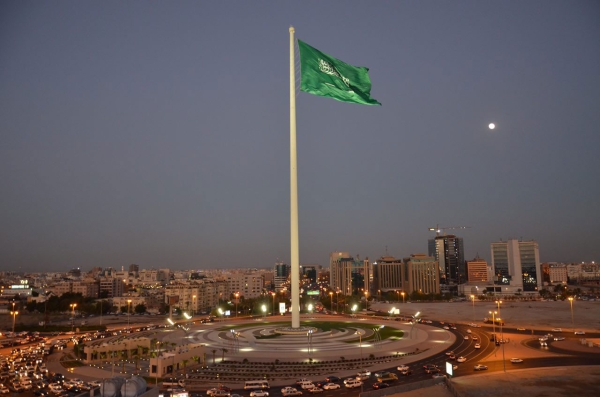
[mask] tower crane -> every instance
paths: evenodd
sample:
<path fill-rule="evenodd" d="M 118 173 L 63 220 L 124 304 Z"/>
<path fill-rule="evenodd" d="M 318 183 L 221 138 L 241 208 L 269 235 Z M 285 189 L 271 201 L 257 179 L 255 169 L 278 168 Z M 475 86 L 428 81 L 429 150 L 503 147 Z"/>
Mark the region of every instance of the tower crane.
<path fill-rule="evenodd" d="M 436 233 L 436 237 L 439 236 L 442 231 L 453 229 L 463 229 L 470 228 L 470 226 L 466 226 L 446 227 L 440 227 L 438 223 L 435 228 L 431 227 L 427 229 L 430 231 L 435 231 Z"/>

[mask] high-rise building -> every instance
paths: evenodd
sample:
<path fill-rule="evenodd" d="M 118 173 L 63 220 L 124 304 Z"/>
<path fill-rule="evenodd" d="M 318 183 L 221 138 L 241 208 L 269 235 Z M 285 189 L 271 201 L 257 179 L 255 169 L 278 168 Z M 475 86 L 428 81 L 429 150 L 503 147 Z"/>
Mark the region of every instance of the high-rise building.
<path fill-rule="evenodd" d="M 330 255 L 330 285 L 332 289 L 339 291 L 345 295 L 362 294 L 366 291 L 369 291 L 370 269 L 368 258 L 363 260 L 355 259 L 346 252 L 332 252 Z"/>
<path fill-rule="evenodd" d="M 438 263 L 440 276 L 439 280 L 441 284 L 460 284 L 467 281 L 464 257 L 463 239 L 454 235 L 442 235 L 428 240 L 428 250 L 429 256 L 433 256 Z"/>
<path fill-rule="evenodd" d="M 274 285 L 275 291 L 280 292 L 286 287 L 290 274 L 291 266 L 282 262 L 276 262 L 274 269 Z"/>
<path fill-rule="evenodd" d="M 467 278 L 469 283 L 487 283 L 492 281 L 492 275 L 490 271 L 491 270 L 486 261 L 478 256 L 477 256 L 472 260 L 467 262 Z"/>
<path fill-rule="evenodd" d="M 405 270 L 406 266 L 404 262 L 400 259 L 388 256 L 380 258 L 373 263 L 373 291 L 405 291 L 407 287 L 407 274 Z"/>
<path fill-rule="evenodd" d="M 406 267 L 407 275 L 407 292 L 411 293 L 416 291 L 425 294 L 436 294 L 440 293 L 440 289 L 438 264 L 434 257 L 423 254 L 412 254 L 411 256 L 403 259 Z"/>
<path fill-rule="evenodd" d="M 494 283 L 497 285 L 506 285 L 519 288 L 525 291 L 536 291 L 542 284 L 538 243 L 535 241 L 521 241 L 514 239 L 491 243 L 491 248 L 492 266 L 494 270 Z"/>

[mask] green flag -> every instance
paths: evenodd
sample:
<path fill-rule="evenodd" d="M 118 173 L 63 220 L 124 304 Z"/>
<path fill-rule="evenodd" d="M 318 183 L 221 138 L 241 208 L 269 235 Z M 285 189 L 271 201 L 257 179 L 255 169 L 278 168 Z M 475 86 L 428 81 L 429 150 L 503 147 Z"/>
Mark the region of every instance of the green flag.
<path fill-rule="evenodd" d="M 369 68 L 363 67 L 355 67 L 328 55 L 318 50 L 299 40 L 298 41 L 301 64 L 301 91 L 320 96 L 330 97 L 339 101 L 346 102 L 369 105 L 381 105 L 378 101 L 370 97 L 371 83 L 368 73 Z"/>

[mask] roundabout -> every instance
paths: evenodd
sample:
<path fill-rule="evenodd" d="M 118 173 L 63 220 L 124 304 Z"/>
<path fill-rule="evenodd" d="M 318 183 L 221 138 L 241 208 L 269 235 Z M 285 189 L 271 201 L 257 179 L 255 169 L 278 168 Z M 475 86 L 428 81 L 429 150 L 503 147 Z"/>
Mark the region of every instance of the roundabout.
<path fill-rule="evenodd" d="M 181 344 L 203 344 L 207 352 L 218 351 L 223 358 L 226 354 L 228 360 L 258 362 L 279 359 L 298 362 L 336 360 L 342 357 L 349 359 L 375 358 L 381 356 L 397 356 L 427 351 L 435 353 L 445 350 L 457 339 L 453 334 L 445 330 L 420 324 L 413 325 L 409 322 L 372 318 L 340 319 L 322 319 L 318 317 L 303 320 L 300 328 L 293 328 L 291 333 L 285 332 L 285 322 L 280 322 L 278 316 L 258 321 L 235 321 L 228 323 L 213 323 L 191 328 L 187 331 L 178 330 L 165 336 L 165 341 Z"/>

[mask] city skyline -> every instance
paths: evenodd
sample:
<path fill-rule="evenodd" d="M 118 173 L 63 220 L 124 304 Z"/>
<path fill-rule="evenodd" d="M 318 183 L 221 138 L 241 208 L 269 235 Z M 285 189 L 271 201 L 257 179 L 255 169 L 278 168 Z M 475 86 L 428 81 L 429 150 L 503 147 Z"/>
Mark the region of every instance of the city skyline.
<path fill-rule="evenodd" d="M 198 269 L 271 267 L 279 260 L 289 263 L 289 156 L 288 27 L 293 25 L 300 40 L 350 64 L 369 68 L 373 97 L 383 104 L 375 107 L 347 104 L 302 93 L 297 93 L 300 263 L 326 266 L 329 253 L 342 250 L 372 260 L 388 254 L 398 258 L 427 251 L 432 227 L 470 227 L 454 234 L 464 239 L 464 260 L 480 257 L 490 262 L 490 243 L 510 239 L 537 240 L 541 262 L 599 262 L 600 248 L 595 219 L 600 219 L 597 160 L 600 90 L 597 2 L 520 2 L 484 3 L 468 0 L 457 4 L 399 2 L 374 4 L 357 1 L 333 1 L 326 4 L 264 2 L 259 4 L 194 2 L 158 3 L 45 3 L 7 0 L 0 7 L 0 44 L 3 49 L 0 72 L 0 187 L 0 270 L 32 272 L 138 264 L 146 268 Z"/>

